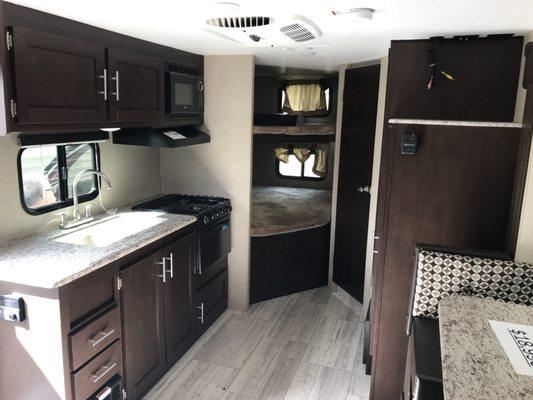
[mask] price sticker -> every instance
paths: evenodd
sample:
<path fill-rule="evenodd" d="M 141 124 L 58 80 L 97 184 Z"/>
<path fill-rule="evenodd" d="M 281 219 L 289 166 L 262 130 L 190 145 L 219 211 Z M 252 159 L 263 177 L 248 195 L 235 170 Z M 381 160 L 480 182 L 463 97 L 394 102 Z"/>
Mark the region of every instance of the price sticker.
<path fill-rule="evenodd" d="M 515 371 L 519 374 L 524 375 L 533 376 L 533 326 L 509 323 L 507 322 L 490 320 L 489 322 Z"/>

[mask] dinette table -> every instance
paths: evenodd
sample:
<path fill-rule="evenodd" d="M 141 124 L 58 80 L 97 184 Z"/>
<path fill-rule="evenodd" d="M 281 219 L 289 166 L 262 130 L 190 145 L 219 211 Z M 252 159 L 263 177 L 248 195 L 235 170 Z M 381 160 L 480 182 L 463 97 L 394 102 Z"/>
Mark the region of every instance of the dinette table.
<path fill-rule="evenodd" d="M 533 306 L 515 304 L 487 298 L 453 295 L 439 303 L 439 319 L 444 395 L 445 400 L 504 400 L 533 399 L 533 376 L 517 373 L 493 328 L 490 321 L 498 321 L 532 327 L 528 332 L 533 332 Z M 533 335 L 522 337 L 515 335 L 515 342 L 521 345 L 521 350 L 514 349 L 516 362 L 533 374 L 533 356 L 528 357 L 528 353 L 533 353 Z M 504 329 L 505 336 L 513 331 L 524 334 L 520 329 Z M 509 346 L 515 345 L 512 339 Z"/>

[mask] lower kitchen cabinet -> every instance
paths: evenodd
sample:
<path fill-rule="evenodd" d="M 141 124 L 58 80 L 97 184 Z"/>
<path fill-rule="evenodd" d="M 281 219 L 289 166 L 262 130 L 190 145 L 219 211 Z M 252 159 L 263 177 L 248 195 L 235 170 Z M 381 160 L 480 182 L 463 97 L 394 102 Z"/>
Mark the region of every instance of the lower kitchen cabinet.
<path fill-rule="evenodd" d="M 167 364 L 172 364 L 176 361 L 191 347 L 195 340 L 195 321 L 192 282 L 192 275 L 196 265 L 196 236 L 191 234 L 169 246 L 166 250 L 166 263 L 170 263 L 172 274 L 166 276 L 164 285 L 164 304 L 165 336 Z"/>
<path fill-rule="evenodd" d="M 161 274 L 162 266 L 163 252 L 159 251 L 139 261 L 120 273 L 122 284 L 121 296 L 123 317 L 124 365 L 128 398 L 139 398 L 150 389 L 153 384 L 161 377 L 165 370 L 166 363 L 164 337 L 164 320 L 163 315 L 164 297 Z"/>
<path fill-rule="evenodd" d="M 197 259 L 197 233 L 191 233 L 136 263 L 121 272 L 125 375 L 128 399 L 140 399 L 178 359 L 193 345 L 198 336 L 196 328 L 196 312 L 193 285 L 193 274 L 196 269 Z"/>

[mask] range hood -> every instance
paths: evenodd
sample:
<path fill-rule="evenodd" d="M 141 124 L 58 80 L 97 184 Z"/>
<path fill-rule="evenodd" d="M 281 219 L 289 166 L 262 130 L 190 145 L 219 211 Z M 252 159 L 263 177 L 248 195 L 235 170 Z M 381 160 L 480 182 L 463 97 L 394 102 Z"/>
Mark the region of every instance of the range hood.
<path fill-rule="evenodd" d="M 126 128 L 113 134 L 113 143 L 129 145 L 154 147 L 165 148 L 173 148 L 193 145 L 210 142 L 210 136 L 206 133 L 193 126 L 185 126 L 177 128 Z"/>

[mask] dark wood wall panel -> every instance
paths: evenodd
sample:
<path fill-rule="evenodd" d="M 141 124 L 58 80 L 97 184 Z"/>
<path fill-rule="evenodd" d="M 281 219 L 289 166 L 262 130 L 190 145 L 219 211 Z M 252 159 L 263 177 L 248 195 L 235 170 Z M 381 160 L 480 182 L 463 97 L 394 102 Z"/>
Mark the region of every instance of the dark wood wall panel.
<path fill-rule="evenodd" d="M 372 400 L 387 400 L 399 397 L 402 389 L 407 345 L 405 323 L 413 265 L 413 250 L 416 242 L 504 251 L 514 250 L 516 238 L 511 235 L 520 213 L 519 200 L 524 183 L 522 171 L 525 157 L 529 152 L 529 142 L 521 129 L 391 125 L 385 123 L 378 202 L 375 251 L 373 274 L 372 332 Z M 469 42 L 454 40 L 440 40 L 436 48 L 439 65 L 456 76 L 454 82 L 439 78 L 430 92 L 426 87 L 429 74 L 427 64 L 427 50 L 432 48 L 434 41 L 393 41 L 390 52 L 385 119 L 394 118 L 507 121 L 513 121 L 523 38 L 502 38 L 479 39 Z M 407 131 L 416 133 L 421 144 L 416 156 L 401 155 L 401 138 Z"/>
<path fill-rule="evenodd" d="M 465 42 L 454 40 L 440 40 L 435 47 L 432 40 L 394 42 L 390 51 L 392 91 L 387 93 L 390 98 L 389 118 L 444 119 L 494 121 L 513 121 L 516 94 L 518 86 L 523 38 L 482 39 Z M 426 90 L 429 75 L 427 51 L 434 48 L 438 64 L 441 68 L 454 75 L 454 80 L 450 81 L 437 74 L 435 83 L 431 91 Z"/>

